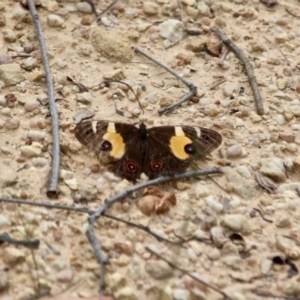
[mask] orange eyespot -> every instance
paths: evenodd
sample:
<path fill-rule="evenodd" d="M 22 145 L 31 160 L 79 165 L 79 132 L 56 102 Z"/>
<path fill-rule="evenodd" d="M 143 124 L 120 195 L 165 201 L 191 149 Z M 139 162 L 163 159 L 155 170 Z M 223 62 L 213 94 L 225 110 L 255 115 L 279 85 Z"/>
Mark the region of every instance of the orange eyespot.
<path fill-rule="evenodd" d="M 160 171 L 163 167 L 163 166 L 162 162 L 158 161 L 153 161 L 155 162 L 152 162 L 150 166 L 152 171 Z"/>
<path fill-rule="evenodd" d="M 132 161 L 127 161 L 126 164 L 126 170 L 131 173 L 135 173 L 137 170 L 136 164 Z"/>

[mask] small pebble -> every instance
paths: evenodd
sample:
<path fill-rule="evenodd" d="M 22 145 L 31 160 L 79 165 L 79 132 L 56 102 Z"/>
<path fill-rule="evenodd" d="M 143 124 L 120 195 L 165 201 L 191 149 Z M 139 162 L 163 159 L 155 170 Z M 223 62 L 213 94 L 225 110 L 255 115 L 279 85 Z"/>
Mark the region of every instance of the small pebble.
<path fill-rule="evenodd" d="M 31 112 L 39 108 L 40 107 L 40 103 L 38 101 L 34 100 L 29 100 L 25 103 L 24 107 L 27 112 Z"/>
<path fill-rule="evenodd" d="M 227 157 L 230 158 L 234 158 L 242 156 L 243 151 L 242 150 L 242 146 L 241 148 L 240 144 L 235 144 L 233 145 L 228 148 L 226 154 L 227 152 Z"/>
<path fill-rule="evenodd" d="M 92 13 L 92 9 L 91 5 L 87 2 L 80 2 L 76 4 L 76 6 L 78 10 L 79 11 L 85 13 Z"/>
<path fill-rule="evenodd" d="M 145 14 L 150 15 L 156 15 L 158 13 L 159 5 L 158 7 L 157 3 L 150 1 L 144 1 L 143 6 L 143 10 Z"/>
<path fill-rule="evenodd" d="M 11 29 L 6 28 L 8 29 L 2 29 L 3 38 L 6 42 L 13 43 L 16 41 L 17 37 L 16 33 Z"/>
<path fill-rule="evenodd" d="M 9 130 L 15 130 L 19 128 L 20 124 L 20 123 L 19 119 L 13 118 L 8 118 L 5 123 L 5 128 Z"/>
<path fill-rule="evenodd" d="M 54 14 L 50 14 L 49 16 L 48 14 L 47 22 L 50 28 L 51 27 L 60 27 L 63 23 L 64 25 L 64 20 L 63 18 L 59 16 Z"/>

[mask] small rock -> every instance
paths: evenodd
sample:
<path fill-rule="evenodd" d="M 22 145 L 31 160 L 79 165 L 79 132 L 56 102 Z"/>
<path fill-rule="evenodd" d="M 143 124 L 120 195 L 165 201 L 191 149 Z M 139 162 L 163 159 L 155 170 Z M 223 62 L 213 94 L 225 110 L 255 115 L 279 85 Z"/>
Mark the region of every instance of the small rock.
<path fill-rule="evenodd" d="M 10 246 L 9 246 L 4 249 L 3 249 L 1 257 L 2 257 L 4 263 L 8 265 L 11 265 L 20 264 L 24 262 L 26 258 L 26 256 L 23 250 Z"/>
<path fill-rule="evenodd" d="M 209 17 L 211 15 L 209 6 L 208 6 L 203 2 L 199 2 L 197 7 L 199 14 L 203 16 L 207 16 Z"/>
<path fill-rule="evenodd" d="M 205 200 L 207 204 L 210 208 L 216 212 L 221 212 L 223 209 L 223 205 L 215 200 L 214 197 L 215 196 L 208 196 Z"/>
<path fill-rule="evenodd" d="M 133 58 L 133 52 L 131 48 L 131 43 L 122 30 L 114 28 L 108 32 L 103 26 L 96 26 L 92 28 L 91 37 L 91 41 L 96 50 L 105 56 L 113 59 L 125 62 L 130 62 Z"/>
<path fill-rule="evenodd" d="M 296 170 L 300 172 L 300 155 L 299 155 L 294 159 L 293 164 Z"/>
<path fill-rule="evenodd" d="M 32 161 L 33 166 L 38 167 L 43 167 L 49 164 L 49 162 L 46 158 L 40 157 L 35 157 L 37 158 L 33 158 Z"/>
<path fill-rule="evenodd" d="M 0 291 L 2 291 L 7 288 L 8 288 L 9 284 L 8 275 L 8 271 L 7 273 L 8 269 L 6 272 L 5 268 L 1 268 L 0 273 Z M 5 297 L 1 297 L 1 300 L 10 300 L 13 298 Z"/>
<path fill-rule="evenodd" d="M 23 75 L 22 74 L 22 70 L 19 65 L 20 64 L 14 63 L 10 63 L 12 64 L 8 64 L 0 65 L 0 80 L 3 81 L 6 86 L 13 86 L 21 82 L 25 79 Z"/>
<path fill-rule="evenodd" d="M 63 169 L 61 169 L 60 172 L 60 178 L 64 180 L 72 179 L 74 176 L 74 172 Z"/>
<path fill-rule="evenodd" d="M 237 89 L 235 84 L 234 86 L 232 83 L 230 83 L 226 84 L 223 88 L 223 94 L 225 97 L 229 97 L 233 95 L 233 94 L 236 90 Z"/>
<path fill-rule="evenodd" d="M 166 263 L 162 261 L 150 260 L 145 264 L 145 269 L 148 274 L 155 279 L 160 280 L 166 279 L 171 277 L 173 273 L 173 271 L 171 267 Z"/>
<path fill-rule="evenodd" d="M 287 80 L 283 78 L 278 78 L 276 82 L 277 88 L 280 90 L 284 90 L 286 88 L 288 84 L 288 80 Z"/>
<path fill-rule="evenodd" d="M 29 100 L 25 103 L 24 107 L 27 112 L 31 112 L 39 108 L 40 107 L 40 103 L 38 101 L 34 100 Z"/>
<path fill-rule="evenodd" d="M 266 259 L 262 259 L 261 263 L 260 264 L 260 268 L 261 272 L 263 275 L 267 275 L 271 270 L 273 264 L 272 260 Z"/>
<path fill-rule="evenodd" d="M 3 38 L 6 42 L 13 43 L 17 40 L 17 36 L 15 32 L 11 29 L 7 28 L 2 30 Z"/>
<path fill-rule="evenodd" d="M 89 92 L 86 92 L 82 93 L 76 95 L 76 100 L 81 103 L 86 104 L 91 104 L 92 98 L 93 98 Z"/>
<path fill-rule="evenodd" d="M 61 283 L 68 283 L 72 282 L 74 275 L 73 271 L 71 269 L 67 269 L 65 270 L 64 270 L 58 273 L 56 276 L 57 281 Z"/>
<path fill-rule="evenodd" d="M 242 156 L 243 151 L 241 146 L 239 145 L 241 144 L 235 144 L 233 145 L 229 147 L 228 146 L 227 153 L 227 157 L 230 158 L 234 158 Z"/>
<path fill-rule="evenodd" d="M 11 224 L 10 220 L 5 216 L 4 215 L 0 215 L 0 228 L 7 226 Z M 0 186 L 2 186 L 1 182 L 2 180 L 0 177 Z"/>
<path fill-rule="evenodd" d="M 189 298 L 189 291 L 184 289 L 174 289 L 173 292 L 173 296 L 174 300 L 188 300 Z"/>
<path fill-rule="evenodd" d="M 282 215 L 278 216 L 278 217 L 275 222 L 276 227 L 281 228 L 285 228 L 290 226 L 291 225 L 290 222 L 290 217 L 289 217 L 285 215 Z"/>
<path fill-rule="evenodd" d="M 290 106 L 290 110 L 289 108 L 290 112 L 291 112 L 293 113 L 295 117 L 300 117 L 300 105 L 294 105 Z"/>
<path fill-rule="evenodd" d="M 154 104 L 158 102 L 159 100 L 159 98 L 156 92 L 151 92 L 147 95 L 146 99 L 150 104 Z"/>
<path fill-rule="evenodd" d="M 91 201 L 96 199 L 98 190 L 97 189 L 96 183 L 88 182 L 83 182 L 81 183 L 80 184 L 78 190 L 81 196 L 88 201 Z"/>
<path fill-rule="evenodd" d="M 32 145 L 28 145 L 20 147 L 21 154 L 25 157 L 27 158 L 38 157 L 41 153 L 41 149 L 40 147 L 36 147 Z"/>
<path fill-rule="evenodd" d="M 158 13 L 159 5 L 158 7 L 157 3 L 150 1 L 144 1 L 143 6 L 143 10 L 145 14 L 150 15 L 156 15 Z"/>
<path fill-rule="evenodd" d="M 216 227 L 212 227 L 210 231 L 211 235 L 211 238 L 214 244 L 217 248 L 221 248 L 228 240 L 224 235 L 224 229 L 220 226 L 214 226 Z"/>
<path fill-rule="evenodd" d="M 21 65 L 25 70 L 30 71 L 31 71 L 37 67 L 37 59 L 33 57 L 28 57 L 28 58 L 24 60 L 21 64 Z"/>
<path fill-rule="evenodd" d="M 5 128 L 8 130 L 15 130 L 19 128 L 20 124 L 20 123 L 19 119 L 13 118 L 8 118 L 5 123 Z"/>
<path fill-rule="evenodd" d="M 64 20 L 63 18 L 59 16 L 54 14 L 50 14 L 49 16 L 48 14 L 47 22 L 49 27 L 60 27 L 63 23 L 64 25 Z"/>
<path fill-rule="evenodd" d="M 178 42 L 183 39 L 184 35 L 184 24 L 181 22 L 177 20 L 173 19 L 168 19 L 170 20 L 167 20 L 158 25 L 159 33 L 161 37 L 165 38 L 173 44 Z"/>
<path fill-rule="evenodd" d="M 0 187 L 4 188 L 10 186 L 11 186 L 17 183 L 18 181 L 18 176 L 17 172 L 11 169 L 8 168 L 4 171 L 6 172 L 0 172 Z"/>
<path fill-rule="evenodd" d="M 298 297 L 300 294 L 300 289 L 299 278 L 295 277 L 297 278 L 290 278 L 289 280 L 282 282 L 283 288 L 284 295 L 285 294 L 289 296 L 293 296 Z"/>
<path fill-rule="evenodd" d="M 75 178 L 71 179 L 68 179 L 64 180 L 64 183 L 72 190 L 78 190 L 78 180 Z"/>
<path fill-rule="evenodd" d="M 27 137 L 32 140 L 35 141 L 40 141 L 44 140 L 45 136 L 46 136 L 45 132 L 39 131 L 30 130 L 27 134 Z"/>
<path fill-rule="evenodd" d="M 136 300 L 138 299 L 136 295 L 136 291 L 130 287 L 125 287 L 121 289 L 114 294 L 116 300 Z"/>
<path fill-rule="evenodd" d="M 76 4 L 76 6 L 78 10 L 79 11 L 85 13 L 92 13 L 92 9 L 91 5 L 87 2 L 80 2 Z"/>
<path fill-rule="evenodd" d="M 107 283 L 110 288 L 114 291 L 118 290 L 125 287 L 127 283 L 127 279 L 120 273 L 116 272 L 109 276 L 108 279 Z"/>
<path fill-rule="evenodd" d="M 230 215 L 225 215 L 222 220 L 220 224 L 224 227 L 226 227 L 235 232 L 239 232 L 243 234 L 249 234 L 253 231 L 252 230 L 247 218 L 243 215 L 237 214 L 234 214 Z"/>
<path fill-rule="evenodd" d="M 111 72 L 107 73 L 106 72 L 103 76 L 103 78 L 106 80 L 113 80 L 120 81 L 124 79 L 125 77 L 124 73 L 122 69 L 117 69 Z"/>
<path fill-rule="evenodd" d="M 261 166 L 260 169 L 260 173 L 266 176 L 271 178 L 277 182 L 283 182 L 286 180 L 285 169 L 283 160 L 277 157 L 272 157 L 274 158 L 262 158 L 260 161 Z"/>
<path fill-rule="evenodd" d="M 227 266 L 233 269 L 234 270 L 242 270 L 244 267 L 244 261 L 238 256 L 226 256 L 222 258 L 222 262 Z"/>
<path fill-rule="evenodd" d="M 233 170 L 230 170 L 226 172 L 226 177 L 228 181 L 231 185 L 234 192 L 235 192 L 245 200 L 249 200 L 253 198 L 255 194 L 255 190 L 253 186 L 250 184 L 249 180 L 241 176 L 237 171 Z"/>
<path fill-rule="evenodd" d="M 212 261 L 216 261 L 220 259 L 221 255 L 220 251 L 218 249 L 214 248 L 206 254 L 209 260 L 210 259 Z"/>

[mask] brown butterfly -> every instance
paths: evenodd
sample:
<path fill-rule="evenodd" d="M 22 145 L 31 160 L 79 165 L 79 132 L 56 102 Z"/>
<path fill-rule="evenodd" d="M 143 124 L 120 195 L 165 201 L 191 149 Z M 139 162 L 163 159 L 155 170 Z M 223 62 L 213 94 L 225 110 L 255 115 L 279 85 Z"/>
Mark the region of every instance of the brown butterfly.
<path fill-rule="evenodd" d="M 75 132 L 76 138 L 86 147 L 102 157 L 106 157 L 113 168 L 113 172 L 120 176 L 135 181 L 143 172 L 151 179 L 161 176 L 173 175 L 184 171 L 196 160 L 203 158 L 221 144 L 222 138 L 221 134 L 211 129 L 199 127 L 185 126 L 163 126 L 148 128 L 142 123 L 136 126 L 132 124 L 106 121 L 97 121 L 82 121 L 76 125 Z"/>

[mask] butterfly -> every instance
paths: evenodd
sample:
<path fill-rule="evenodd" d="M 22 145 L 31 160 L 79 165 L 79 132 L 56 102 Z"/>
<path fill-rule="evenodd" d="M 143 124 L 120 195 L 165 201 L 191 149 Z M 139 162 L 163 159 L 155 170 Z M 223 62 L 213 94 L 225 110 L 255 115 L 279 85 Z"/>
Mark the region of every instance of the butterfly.
<path fill-rule="evenodd" d="M 182 125 L 178 126 L 162 126 L 147 128 L 144 123 L 136 124 L 132 124 L 100 120 L 83 120 L 78 123 L 75 128 L 75 135 L 79 142 L 109 162 L 114 173 L 121 177 L 134 181 L 139 178 L 142 173 L 146 174 L 150 179 L 177 174 L 183 172 L 194 162 L 203 158 L 215 149 L 219 147 L 222 142 L 222 137 L 220 133 L 211 129 L 199 127 L 186 126 Z"/>

